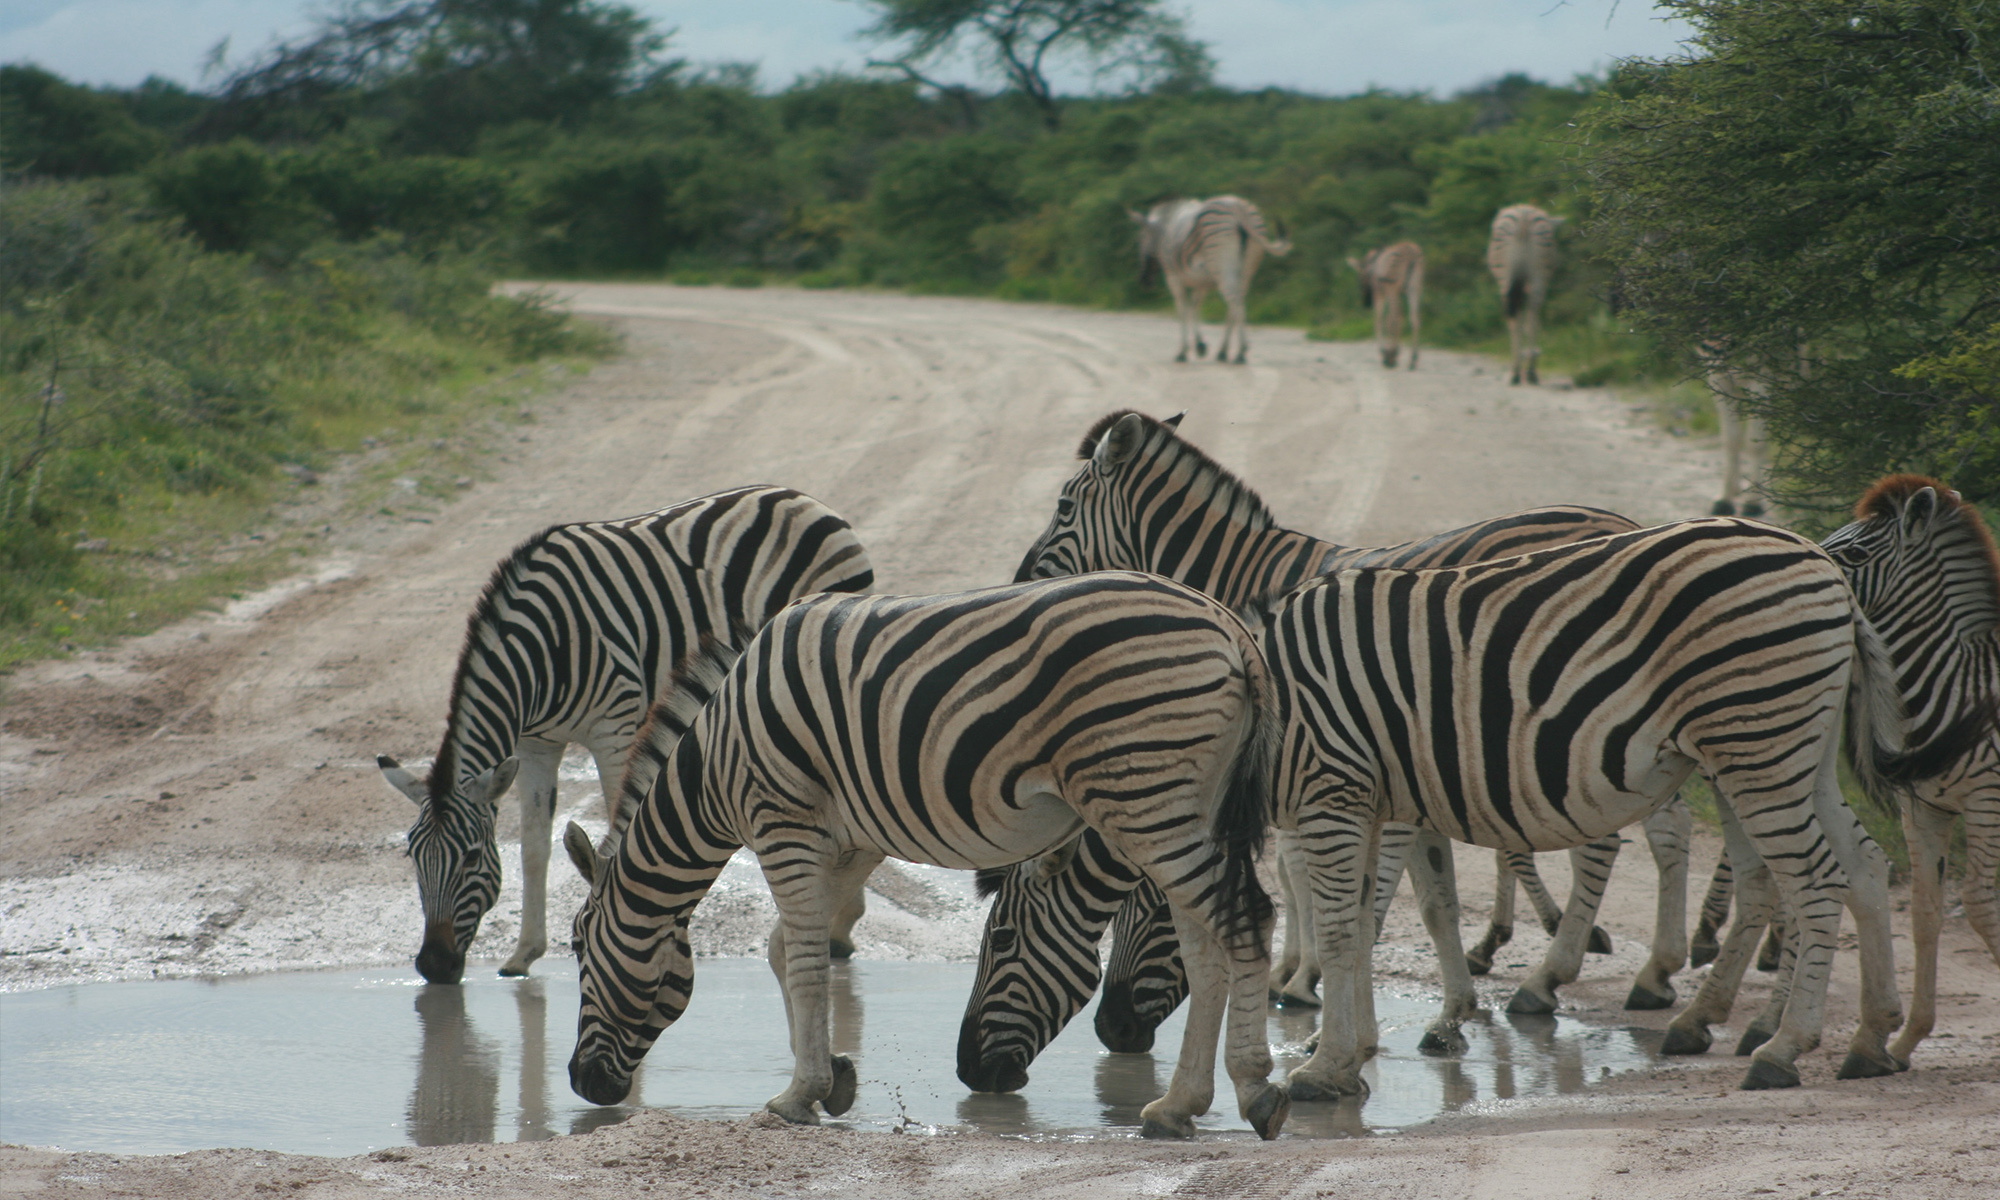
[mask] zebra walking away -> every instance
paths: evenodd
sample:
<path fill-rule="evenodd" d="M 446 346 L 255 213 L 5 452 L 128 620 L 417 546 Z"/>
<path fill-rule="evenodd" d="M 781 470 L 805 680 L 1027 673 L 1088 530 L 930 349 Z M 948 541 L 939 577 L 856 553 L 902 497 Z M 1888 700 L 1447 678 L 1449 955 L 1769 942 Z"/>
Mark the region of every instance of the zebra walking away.
<path fill-rule="evenodd" d="M 1125 410 L 1104 417 L 1087 433 L 1079 452 L 1088 462 L 1065 485 L 1049 527 L 1023 558 L 1016 580 L 1112 569 L 1141 569 L 1181 580 L 1234 607 L 1282 593 L 1308 577 L 1344 565 L 1447 565 L 1511 555 L 1636 528 L 1624 518 L 1592 508 L 1566 507 L 1533 510 L 1396 547 L 1351 550 L 1279 526 L 1256 494 L 1176 433 L 1179 417 L 1162 422 Z M 1136 889 L 1116 918 L 1114 947 L 1096 1020 L 1100 1040 L 1116 1051 L 1149 1049 L 1153 1030 L 1177 1006 L 1186 991 L 1173 926 L 1160 915 L 1164 899 L 1135 879 Z M 1456 1024 L 1477 1007 L 1458 936 L 1458 911 L 1448 843 L 1426 834 L 1424 853 L 1412 858 L 1425 919 L 1439 952 L 1446 993 L 1444 1012 L 1424 1037 L 1427 1049 L 1448 1052 L 1463 1048 Z M 1633 992 L 1673 997 L 1668 979 L 1685 959 L 1685 837 L 1665 844 L 1648 830 L 1662 871 L 1662 916 L 1652 956 Z M 1096 942 L 1104 927 L 1078 918 L 1060 927 L 1089 937 L 1043 954 L 1077 964 L 1061 974 L 1070 983 L 1040 1020 L 1049 1038 L 1086 1002 L 1097 981 Z M 1287 899 L 1285 955 L 1272 977 L 1277 1002 L 1311 1004 L 1318 971 L 1302 892 Z M 1572 902 L 1578 932 L 1557 942 L 1538 976 L 1553 1005 L 1553 986 L 1576 977 L 1601 889 Z M 1619 846 L 1613 837 L 1586 849 L 1600 880 Z M 1113 879 L 1078 884 L 1104 894 L 1119 889 Z M 1280 834 L 1280 877 L 1295 851 Z M 1085 853 L 1071 870 L 1089 872 L 1100 856 Z M 1387 878 L 1383 904 L 1402 868 L 1398 864 Z M 1592 876 L 1579 865 L 1579 881 Z"/>
<path fill-rule="evenodd" d="M 476 931 L 500 889 L 500 865 L 495 829 L 499 799 L 517 783 L 521 804 L 523 904 L 519 941 L 499 973 L 523 976 L 546 949 L 546 882 L 558 765 L 568 743 L 585 745 L 596 761 L 609 817 L 619 822 L 616 796 L 634 734 L 678 661 L 709 637 L 740 645 L 787 603 L 811 591 L 864 592 L 874 581 L 869 559 L 847 522 L 815 499 L 790 489 L 756 486 L 728 490 L 626 520 L 556 524 L 524 541 L 497 566 L 473 610 L 451 690 L 446 731 L 427 778 L 419 778 L 385 755 L 377 759 L 385 779 L 419 807 L 407 844 L 416 872 L 425 928 L 416 967 L 430 983 L 458 983 Z"/>
<path fill-rule="evenodd" d="M 1235 339 L 1236 363 L 1244 363 L 1247 352 L 1247 290 L 1265 253 L 1278 258 L 1290 253 L 1290 242 L 1269 237 L 1261 211 L 1249 201 L 1228 194 L 1201 201 L 1182 199 L 1157 203 L 1145 214 L 1128 212 L 1140 233 L 1141 283 L 1146 282 L 1156 264 L 1164 275 L 1183 331 L 1176 361 L 1186 362 L 1191 345 L 1199 358 L 1208 352 L 1199 330 L 1199 312 L 1210 290 L 1220 291 L 1227 309 L 1225 330 L 1217 349 L 1216 362 L 1228 362 L 1232 334 Z"/>
<path fill-rule="evenodd" d="M 1512 384 L 1537 383 L 1539 317 L 1556 264 L 1556 229 L 1564 222 L 1533 205 L 1520 204 L 1502 208 L 1493 220 L 1487 254 L 1488 267 L 1499 288 L 1510 334 Z"/>
<path fill-rule="evenodd" d="M 1343 569 L 1287 595 L 1265 621 L 1262 639 L 1285 715 L 1276 823 L 1297 829 L 1307 862 L 1328 996 L 1318 1049 L 1290 1078 L 1295 1099 L 1359 1093 L 1372 1019 L 1372 853 L 1382 822 L 1396 819 L 1491 848 L 1553 849 L 1597 839 L 1663 806 L 1697 766 L 1714 781 L 1737 861 L 1760 861 L 1784 889 L 1800 933 L 1787 1002 L 1777 1034 L 1757 1049 L 1744 1088 L 1796 1086 L 1795 1057 L 1818 1043 L 1841 906 L 1855 913 L 1861 954 L 1862 1014 L 1841 1077 L 1882 1075 L 1902 1068 L 1885 1044 L 1900 1019 L 1888 923 L 1886 859 L 1842 800 L 1835 770 L 1843 705 L 1857 750 L 1856 766 L 1872 795 L 1921 772 L 1929 758 L 1908 751 L 1901 699 L 1880 638 L 1857 609 L 1840 570 L 1816 544 L 1784 530 L 1729 518 L 1706 518 L 1466 567 L 1427 570 Z M 1675 1028 L 1709 1020 L 1720 984 L 1713 973 Z"/>
<path fill-rule="evenodd" d="M 959 869 L 998 867 L 1049 851 L 1091 828 L 1165 891 L 1189 948 L 1194 994 L 1180 1060 L 1168 1092 L 1142 1110 L 1147 1135 L 1189 1137 L 1213 1098 L 1216 1040 L 1227 1014 L 1226 1060 L 1242 1116 L 1270 1139 L 1289 1111 L 1286 1090 L 1273 1084 L 1265 1026 L 1270 908 L 1251 861 L 1265 834 L 1273 739 L 1271 683 L 1248 631 L 1225 607 L 1172 581 L 1135 573 L 1108 573 L 943 597 L 808 597 L 777 615 L 724 674 L 732 652 L 719 646 L 683 667 L 679 688 L 655 706 L 653 719 L 682 729 L 613 858 L 601 859 L 573 823 L 564 842 L 593 888 L 573 927 L 581 994 L 578 1042 L 569 1066 L 573 1089 L 595 1104 L 622 1102 L 640 1057 L 685 1008 L 692 983 L 685 922 L 738 847 L 757 853 L 781 916 L 779 960 L 795 1059 L 793 1082 L 766 1107 L 796 1124 L 844 1111 L 855 1095 L 853 1064 L 831 1056 L 828 1039 L 828 918 L 885 855 Z M 973 1087 L 997 1086 L 1010 1065 L 982 1060 L 969 1071 Z"/>
<path fill-rule="evenodd" d="M 1347 258 L 1347 263 L 1360 275 L 1363 304 L 1373 309 L 1375 338 L 1384 368 L 1395 369 L 1399 358 L 1401 326 L 1406 306 L 1410 330 L 1409 370 L 1417 369 L 1420 335 L 1420 310 L 1424 262 L 1422 249 L 1416 242 L 1404 241 L 1370 251 L 1361 259 Z"/>

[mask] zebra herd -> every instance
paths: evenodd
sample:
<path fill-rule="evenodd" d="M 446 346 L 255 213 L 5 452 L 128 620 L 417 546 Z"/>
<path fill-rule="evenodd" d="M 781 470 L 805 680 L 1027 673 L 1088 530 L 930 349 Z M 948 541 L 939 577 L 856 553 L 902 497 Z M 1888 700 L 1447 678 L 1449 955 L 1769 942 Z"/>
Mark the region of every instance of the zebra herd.
<path fill-rule="evenodd" d="M 562 841 L 591 890 L 571 929 L 582 994 L 571 1087 L 595 1104 L 623 1101 L 639 1061 L 690 1002 L 690 917 L 734 851 L 756 853 L 779 909 L 769 957 L 785 999 L 795 1072 L 768 1109 L 799 1124 L 849 1109 L 859 1076 L 828 1042 L 828 964 L 851 930 L 869 872 L 887 856 L 975 871 L 991 906 L 958 1044 L 959 1077 L 975 1091 L 1019 1090 L 1036 1055 L 1103 985 L 1096 1029 L 1112 1050 L 1142 1049 L 1183 998 L 1190 1013 L 1171 1086 L 1142 1112 L 1147 1136 L 1189 1137 L 1212 1099 L 1217 1037 L 1242 1117 L 1274 1138 L 1294 1103 L 1366 1092 L 1360 1069 L 1377 1048 L 1369 961 L 1381 910 L 1407 868 L 1438 955 L 1446 995 L 1424 1049 L 1462 1052 L 1459 1023 L 1475 1009 L 1449 842 L 1487 846 L 1536 888 L 1532 852 L 1577 851 L 1574 891 L 1543 965 L 1515 997 L 1521 1011 L 1552 1011 L 1556 986 L 1576 978 L 1623 826 L 1644 821 L 1661 868 L 1660 928 L 1629 1005 L 1667 1007 L 1685 954 L 1687 815 L 1676 789 L 1698 770 L 1718 795 L 1738 914 L 1695 998 L 1668 1028 L 1667 1053 L 1701 1053 L 1730 1006 L 1764 926 L 1785 915 L 1784 970 L 1745 1041 L 1747 1089 L 1797 1085 L 1797 1056 L 1817 1046 L 1842 908 L 1855 916 L 1863 1015 L 1839 1072 L 1844 1079 L 1901 1071 L 1933 1023 L 1946 832 L 1956 814 L 1967 820 L 1966 913 L 2000 960 L 2000 739 L 1992 709 L 2000 688 L 2000 560 L 1978 516 L 1941 483 L 1908 475 L 1883 480 L 1824 545 L 1758 522 L 1718 516 L 1643 529 L 1614 514 L 1570 505 L 1519 513 L 1401 546 L 1353 550 L 1280 526 L 1257 494 L 1162 421 L 1121 410 L 1085 434 L 1078 467 L 1010 585 L 930 598 L 869 595 L 874 571 L 851 527 L 817 500 L 780 487 L 743 487 L 628 520 L 554 526 L 502 561 L 472 612 L 444 735 L 427 779 L 382 758 L 384 776 L 420 809 L 409 839 L 424 919 L 421 973 L 452 984 L 498 888 L 497 803 L 511 785 L 522 793 L 524 904 L 521 938 L 501 973 L 522 975 L 543 951 L 556 759 L 573 742 L 597 758 L 611 828 L 599 845 L 572 822 Z M 1886 859 L 1842 798 L 1835 774 L 1844 722 L 1850 761 L 1872 800 L 1901 805 L 1912 848 L 1916 995 L 1903 1035 L 1889 931 Z M 1264 1019 L 1271 1002 L 1322 1006 L 1312 1058 L 1275 1084 Z M 1285 905 L 1285 951 L 1273 967 L 1274 912 L 1253 861 L 1270 840 Z"/>

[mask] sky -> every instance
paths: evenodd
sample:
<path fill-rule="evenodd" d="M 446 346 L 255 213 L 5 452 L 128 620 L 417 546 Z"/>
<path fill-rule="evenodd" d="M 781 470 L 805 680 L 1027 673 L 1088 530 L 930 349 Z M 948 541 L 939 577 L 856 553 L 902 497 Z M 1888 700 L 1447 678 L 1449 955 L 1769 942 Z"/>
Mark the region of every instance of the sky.
<path fill-rule="evenodd" d="M 1604 69 L 1619 57 L 1672 55 L 1686 27 L 1665 21 L 1646 0 L 1170 0 L 1218 60 L 1218 82 L 1241 89 L 1271 86 L 1319 94 L 1346 95 L 1372 87 L 1446 95 L 1516 71 L 1555 83 Z M 305 34 L 328 0 L 0 0 L 0 62 L 32 62 L 75 82 L 126 87 L 154 75 L 198 87 L 214 47 L 227 40 L 226 64 L 243 65 L 275 41 Z M 873 15 L 860 0 L 624 0 L 665 30 L 674 30 L 668 54 L 697 63 L 756 63 L 764 87 L 781 87 L 803 72 L 862 69 L 870 54 L 858 35 Z M 1058 80 L 1070 90 L 1084 90 L 1086 76 L 1074 73 Z"/>

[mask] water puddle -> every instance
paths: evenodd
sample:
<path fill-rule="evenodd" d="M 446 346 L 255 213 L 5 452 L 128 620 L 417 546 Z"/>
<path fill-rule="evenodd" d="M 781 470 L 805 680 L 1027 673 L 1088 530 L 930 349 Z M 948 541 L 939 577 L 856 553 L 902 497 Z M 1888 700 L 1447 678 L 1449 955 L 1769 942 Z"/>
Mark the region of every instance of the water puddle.
<path fill-rule="evenodd" d="M 0 996 L 0 1141 L 117 1153 L 173 1153 L 216 1146 L 342 1156 L 395 1145 L 543 1139 L 624 1120 L 631 1107 L 597 1109 L 571 1094 L 565 1077 L 578 1003 L 573 963 L 543 962 L 529 981 L 502 980 L 481 971 L 461 987 L 426 987 L 405 969 L 273 974 L 219 979 L 81 985 Z M 1163 1028 L 1152 1055 L 1112 1055 L 1097 1045 L 1086 1011 L 1034 1063 L 1028 1088 L 1014 1096 L 970 1095 L 954 1076 L 956 1030 L 974 968 L 964 963 L 858 961 L 834 970 L 834 1049 L 855 1056 L 863 1082 L 855 1108 L 838 1124 L 875 1131 L 905 1125 L 1029 1136 L 1134 1136 L 1141 1106 L 1164 1091 L 1179 1042 L 1182 1017 Z M 1470 1103 L 1578 1092 L 1607 1075 L 1654 1063 L 1658 1033 L 1593 1026 L 1569 1018 L 1495 1018 L 1467 1024 L 1470 1052 L 1453 1061 L 1422 1057 L 1415 1048 L 1436 1001 L 1384 991 L 1377 998 L 1384 1048 L 1368 1071 L 1373 1095 L 1366 1103 L 1295 1105 L 1285 1136 L 1355 1136 L 1414 1125 Z M 656 1046 L 639 1073 L 633 1102 L 699 1118 L 733 1119 L 758 1111 L 790 1078 L 781 996 L 761 959 L 701 959 L 690 1012 Z M 1270 1023 L 1282 1070 L 1296 1065 L 1312 1014 L 1281 1012 Z M 1218 1077 L 1218 1111 L 1198 1122 L 1207 1131 L 1247 1130 L 1234 1116 L 1227 1079 Z"/>

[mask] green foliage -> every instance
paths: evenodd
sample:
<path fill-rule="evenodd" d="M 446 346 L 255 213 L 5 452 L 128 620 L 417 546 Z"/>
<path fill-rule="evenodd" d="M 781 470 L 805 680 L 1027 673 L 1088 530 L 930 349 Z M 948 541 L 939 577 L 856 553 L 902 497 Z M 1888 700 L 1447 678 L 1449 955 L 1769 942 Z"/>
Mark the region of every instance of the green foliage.
<path fill-rule="evenodd" d="M 1978 335 L 2000 312 L 2000 226 L 1992 219 L 2000 172 L 2000 7 L 1958 0 L 1807 0 L 1781 5 L 1714 0 L 1669 0 L 1665 7 L 1696 27 L 1693 53 L 1681 59 L 1628 66 L 1612 84 L 1610 101 L 1591 120 L 1595 236 L 1608 248 L 1641 325 L 1669 345 L 1690 349 L 1704 339 L 1719 338 L 1769 386 L 1756 404 L 1784 451 L 1780 493 L 1792 505 L 1838 511 L 1876 475 L 1902 468 L 1940 473 L 1971 498 L 2000 497 L 2000 445 L 1991 419 L 1992 375 L 1947 366 L 1960 351 L 1977 356 Z"/>
<path fill-rule="evenodd" d="M 42 69 L 25 65 L 0 66 L 0 167 L 8 174 L 27 174 L 55 178 L 78 178 L 122 173 L 137 169 L 164 148 L 165 138 L 141 124 L 116 95 L 73 85 Z"/>

